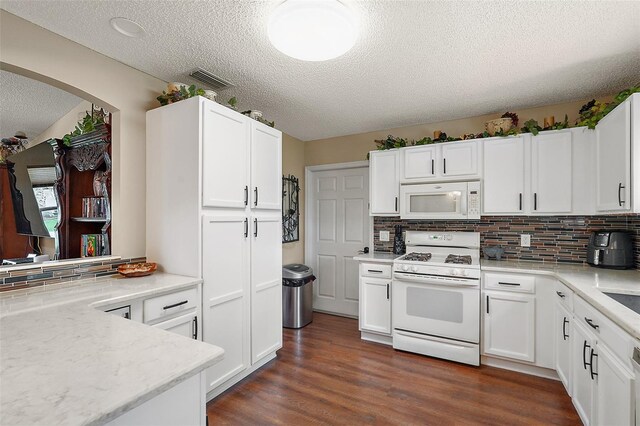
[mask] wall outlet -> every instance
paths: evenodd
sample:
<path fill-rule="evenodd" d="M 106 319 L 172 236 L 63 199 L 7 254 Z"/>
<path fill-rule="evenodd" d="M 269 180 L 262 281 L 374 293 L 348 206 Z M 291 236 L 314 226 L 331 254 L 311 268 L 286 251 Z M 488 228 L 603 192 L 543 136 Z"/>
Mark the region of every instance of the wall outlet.
<path fill-rule="evenodd" d="M 380 241 L 386 241 L 386 242 L 390 241 L 390 232 L 388 231 L 380 231 L 379 236 Z"/>
<path fill-rule="evenodd" d="M 530 247 L 531 243 L 531 235 L 529 234 L 521 234 L 520 237 L 521 237 L 521 241 L 520 243 L 521 247 Z"/>

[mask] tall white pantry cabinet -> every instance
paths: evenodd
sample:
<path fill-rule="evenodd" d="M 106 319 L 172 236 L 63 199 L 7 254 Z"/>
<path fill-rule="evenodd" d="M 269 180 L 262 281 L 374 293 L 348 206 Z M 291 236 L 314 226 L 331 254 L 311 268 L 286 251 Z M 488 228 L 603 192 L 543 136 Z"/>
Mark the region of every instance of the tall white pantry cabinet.
<path fill-rule="evenodd" d="M 147 115 L 147 181 L 146 244 L 148 260 L 158 262 L 164 272 L 203 278 L 203 341 L 222 347 L 225 351 L 224 360 L 207 370 L 207 390 L 209 399 L 214 397 L 275 357 L 276 351 L 282 347 L 282 326 L 281 175 L 281 132 L 205 98 L 196 97 L 149 111 Z"/>

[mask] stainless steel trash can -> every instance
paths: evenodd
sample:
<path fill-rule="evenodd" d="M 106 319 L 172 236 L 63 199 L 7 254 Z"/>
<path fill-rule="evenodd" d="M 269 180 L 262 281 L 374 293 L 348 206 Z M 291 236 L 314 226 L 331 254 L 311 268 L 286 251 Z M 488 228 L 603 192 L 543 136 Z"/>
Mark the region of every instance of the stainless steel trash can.
<path fill-rule="evenodd" d="M 302 264 L 289 264 L 283 266 L 283 287 L 282 299 L 283 311 L 283 327 L 296 329 L 304 327 L 312 321 L 313 315 L 312 307 L 313 295 L 313 283 L 315 277 L 311 268 Z"/>

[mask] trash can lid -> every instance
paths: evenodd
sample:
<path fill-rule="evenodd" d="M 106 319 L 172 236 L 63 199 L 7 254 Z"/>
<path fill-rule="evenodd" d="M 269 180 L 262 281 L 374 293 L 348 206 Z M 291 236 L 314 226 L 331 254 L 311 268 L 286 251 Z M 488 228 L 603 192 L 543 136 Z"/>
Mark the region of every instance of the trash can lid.
<path fill-rule="evenodd" d="M 282 274 L 284 279 L 298 279 L 305 278 L 314 274 L 311 267 L 303 264 L 289 264 L 283 266 Z"/>

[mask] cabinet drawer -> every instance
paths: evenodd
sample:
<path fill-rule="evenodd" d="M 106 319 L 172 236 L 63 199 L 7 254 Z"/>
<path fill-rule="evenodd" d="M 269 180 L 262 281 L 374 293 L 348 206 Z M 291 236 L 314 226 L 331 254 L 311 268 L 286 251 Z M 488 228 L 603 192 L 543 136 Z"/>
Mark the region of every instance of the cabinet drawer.
<path fill-rule="evenodd" d="M 561 303 L 569 312 L 573 312 L 574 298 L 574 292 L 565 285 L 558 281 L 555 286 L 554 295 L 555 293 L 555 299 Z"/>
<path fill-rule="evenodd" d="M 156 320 L 160 318 L 164 318 L 196 308 L 199 304 L 197 287 L 148 299 L 143 301 L 143 308 L 144 322 L 147 323 Z"/>
<path fill-rule="evenodd" d="M 627 368 L 631 368 L 631 359 L 633 343 L 633 339 L 623 330 L 606 317 L 599 311 L 580 297 L 575 297 L 574 302 L 574 309 L 575 321 L 579 322 L 583 325 L 596 336 L 599 343 L 604 343 L 609 349 Z"/>
<path fill-rule="evenodd" d="M 361 276 L 369 277 L 386 278 L 391 278 L 392 265 L 390 264 L 361 263 Z"/>
<path fill-rule="evenodd" d="M 484 287 L 487 289 L 526 293 L 535 293 L 535 277 L 531 275 L 505 274 L 500 273 L 484 273 Z"/>

